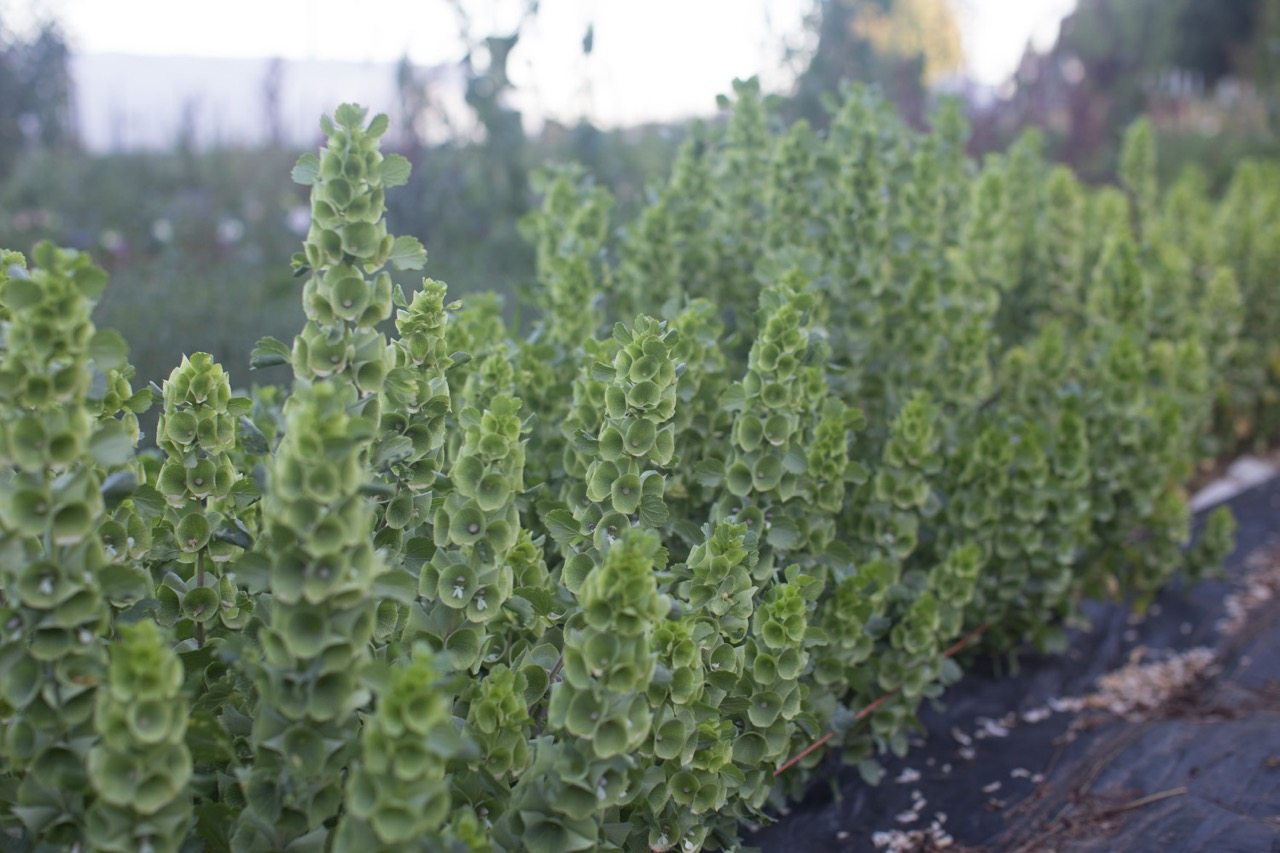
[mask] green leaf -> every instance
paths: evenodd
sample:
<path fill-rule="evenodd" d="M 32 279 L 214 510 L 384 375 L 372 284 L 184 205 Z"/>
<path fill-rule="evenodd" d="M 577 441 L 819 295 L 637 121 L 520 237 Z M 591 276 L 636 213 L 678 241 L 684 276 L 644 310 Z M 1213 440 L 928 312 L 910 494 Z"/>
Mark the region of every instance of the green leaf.
<path fill-rule="evenodd" d="M 425 265 L 427 257 L 426 250 L 417 238 L 410 236 L 400 236 L 395 239 L 389 260 L 393 267 L 399 270 L 421 270 Z"/>
<path fill-rule="evenodd" d="M 660 496 L 646 496 L 641 499 L 639 514 L 642 524 L 652 528 L 659 528 L 666 524 L 669 517 L 669 512 L 665 503 Z"/>
<path fill-rule="evenodd" d="M 875 761 L 869 759 L 858 762 L 857 769 L 861 777 L 866 784 L 873 786 L 878 785 L 885 775 L 885 771 L 882 765 Z"/>
<path fill-rule="evenodd" d="M 132 471 L 122 470 L 109 474 L 103 481 L 100 492 L 107 506 L 113 508 L 126 498 L 132 495 L 137 487 L 137 481 Z"/>
<path fill-rule="evenodd" d="M 138 601 L 146 597 L 151 591 L 152 581 L 150 574 L 139 566 L 130 563 L 108 565 L 95 574 L 105 596 L 117 606 Z"/>
<path fill-rule="evenodd" d="M 319 174 L 320 164 L 318 157 L 313 153 L 308 152 L 301 155 L 297 161 L 291 172 L 291 178 L 296 183 L 309 186 L 314 183 Z"/>
<path fill-rule="evenodd" d="M 99 466 L 108 469 L 123 465 L 131 459 L 134 451 L 133 439 L 122 422 L 114 420 L 108 420 L 102 424 L 90 440 L 89 449 L 91 455 Z"/>
<path fill-rule="evenodd" d="M 770 527 L 767 537 L 768 544 L 780 550 L 792 550 L 798 546 L 801 540 L 800 531 L 792 520 L 784 516 L 776 519 Z"/>
<path fill-rule="evenodd" d="M 390 154 L 385 157 L 381 165 L 381 178 L 384 188 L 392 188 L 404 185 L 408 182 L 412 168 L 409 160 L 400 154 Z"/>
<path fill-rule="evenodd" d="M 725 389 L 720 398 L 720 406 L 727 411 L 741 411 L 745 405 L 746 397 L 745 392 L 741 384 L 734 384 Z"/>
<path fill-rule="evenodd" d="M 270 580 L 270 560 L 266 555 L 250 551 L 244 554 L 231 565 L 231 569 L 238 584 L 244 587 L 251 593 L 256 593 L 264 591 L 268 588 Z"/>
<path fill-rule="evenodd" d="M 418 578 L 403 569 L 395 569 L 384 572 L 378 576 L 374 583 L 372 593 L 374 598 L 378 600 L 390 600 L 405 604 L 410 604 L 415 600 L 418 588 Z"/>
<path fill-rule="evenodd" d="M 546 616 L 553 612 L 557 609 L 557 601 L 555 597 L 549 590 L 539 587 L 518 587 L 513 591 L 513 595 L 529 602 L 532 606 L 535 613 L 540 616 Z"/>
<path fill-rule="evenodd" d="M 561 546 L 572 543 L 582 536 L 581 526 L 568 509 L 554 509 L 544 517 L 543 522 L 552 538 Z"/>
<path fill-rule="evenodd" d="M 144 388 L 137 391 L 125 401 L 125 408 L 135 414 L 142 414 L 149 410 L 154 401 L 154 396 L 153 391 L 149 388 Z"/>
<path fill-rule="evenodd" d="M 126 364 L 129 350 L 127 343 L 119 333 L 112 329 L 98 329 L 93 335 L 89 344 L 89 352 L 97 367 L 103 371 L 121 368 Z"/>
<path fill-rule="evenodd" d="M 248 415 L 252 412 L 253 402 L 250 397 L 240 396 L 236 396 L 229 399 L 226 406 L 226 412 L 234 416 L 239 417 Z"/>
<path fill-rule="evenodd" d="M 266 455 L 269 451 L 269 445 L 265 436 L 253 421 L 246 416 L 242 416 L 239 421 L 239 436 L 243 449 L 251 455 Z"/>
<path fill-rule="evenodd" d="M 385 438 L 376 446 L 371 463 L 372 467 L 379 469 L 409 457 L 413 454 L 413 443 L 407 436 L 397 435 Z"/>
<path fill-rule="evenodd" d="M 238 519 L 233 521 L 228 520 L 216 531 L 213 538 L 220 541 L 228 543 L 247 550 L 253 546 L 253 541 L 248 531 Z"/>
<path fill-rule="evenodd" d="M 346 128 L 356 128 L 362 124 L 367 114 L 367 109 L 356 104 L 347 102 L 342 104 L 335 110 L 334 117 L 338 124 Z"/>
<path fill-rule="evenodd" d="M 380 137 L 385 133 L 389 126 L 389 117 L 384 113 L 380 113 L 374 116 L 366 130 L 367 134 L 372 137 Z"/>
<path fill-rule="evenodd" d="M 250 359 L 250 369 L 255 370 L 290 363 L 290 347 L 270 335 L 259 340 L 251 352 Z"/>
<path fill-rule="evenodd" d="M 152 520 L 161 516 L 164 512 L 167 505 L 163 496 L 153 487 L 149 485 L 141 485 L 134 490 L 131 496 L 132 501 L 136 510 L 144 519 Z"/>

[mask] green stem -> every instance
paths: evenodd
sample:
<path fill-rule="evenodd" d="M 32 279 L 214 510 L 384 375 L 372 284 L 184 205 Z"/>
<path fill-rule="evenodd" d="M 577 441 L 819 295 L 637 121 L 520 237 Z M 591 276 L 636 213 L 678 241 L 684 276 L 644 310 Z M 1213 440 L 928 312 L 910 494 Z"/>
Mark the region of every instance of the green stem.
<path fill-rule="evenodd" d="M 205 579 L 205 553 L 206 549 L 201 548 L 197 553 L 196 584 L 197 587 L 203 587 Z M 197 621 L 195 627 L 195 637 L 199 648 L 203 647 L 205 640 L 205 633 L 202 621 Z"/>

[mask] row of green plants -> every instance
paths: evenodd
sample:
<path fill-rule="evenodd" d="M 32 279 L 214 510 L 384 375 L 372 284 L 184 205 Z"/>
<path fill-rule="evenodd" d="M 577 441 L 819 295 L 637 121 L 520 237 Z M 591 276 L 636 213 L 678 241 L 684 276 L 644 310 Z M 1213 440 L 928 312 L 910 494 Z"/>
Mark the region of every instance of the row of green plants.
<path fill-rule="evenodd" d="M 328 144 L 292 171 L 311 192 L 312 226 L 294 262 L 307 321 L 291 343 L 265 338 L 251 354 L 254 367 L 291 369 L 294 384 L 241 394 L 211 356 L 191 353 L 160 386 L 135 389 L 123 339 L 88 319 L 106 278 L 84 255 L 46 245 L 0 262 L 0 837 L 6 847 L 43 850 L 686 850 L 735 848 L 740 827 L 802 792 L 829 746 L 874 784 L 881 754 L 905 754 L 921 706 L 963 675 L 956 648 L 977 637 L 990 653 L 1063 646 L 1063 623 L 1083 596 L 1128 596 L 1140 607 L 1174 574 L 1211 571 L 1232 543 L 1230 515 L 1213 513 L 1193 546 L 1184 484 L 1200 460 L 1273 423 L 1276 383 L 1274 276 L 1280 181 L 1273 167 L 1249 164 L 1221 202 L 1191 178 L 1161 191 L 1149 127 L 1129 131 L 1121 186 L 1092 189 L 1045 162 L 1034 136 L 978 166 L 965 157 L 966 128 L 955 110 L 940 111 L 929 133 L 911 131 L 878 96 L 849 89 L 822 135 L 770 115 L 755 84 L 738 84 L 729 123 L 694 135 L 642 213 L 616 233 L 608 193 L 571 167 L 546 175 L 543 207 L 523 223 L 538 259 L 533 333 L 512 335 L 495 299 L 453 302 L 436 280 L 406 294 L 390 276 L 426 263 L 419 241 L 387 233 L 386 194 L 409 179 L 409 162 L 378 148 L 388 120 L 347 104 L 321 122 Z M 138 415 L 159 409 L 154 450 L 139 451 Z"/>

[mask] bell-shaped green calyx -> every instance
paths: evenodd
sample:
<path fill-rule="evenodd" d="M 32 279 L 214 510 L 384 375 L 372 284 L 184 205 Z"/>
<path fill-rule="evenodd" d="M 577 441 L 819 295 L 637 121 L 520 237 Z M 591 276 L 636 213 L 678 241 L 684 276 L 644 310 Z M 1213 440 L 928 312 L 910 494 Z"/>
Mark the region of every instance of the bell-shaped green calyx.
<path fill-rule="evenodd" d="M 176 851 L 181 848 L 190 828 L 192 805 L 188 784 L 192 773 L 192 759 L 183 738 L 188 724 L 186 703 L 181 694 L 184 670 L 174 651 L 153 622 L 146 621 L 120 627 L 118 640 L 112 645 L 106 685 L 98 691 L 95 710 L 95 725 L 101 741 L 88 752 L 87 771 L 97 799 L 88 815 L 88 828 L 95 849 L 123 852 L 137 850 Z"/>
<path fill-rule="evenodd" d="M 385 191 L 408 181 L 409 162 L 400 155 L 382 155 L 379 140 L 388 127 L 387 117 L 379 114 L 366 124 L 367 111 L 350 103 L 338 107 L 332 120 L 326 116 L 320 124 L 328 139 L 319 154 L 303 154 L 293 172 L 295 181 L 311 187 L 311 222 L 302 253 L 294 262 L 309 271 L 302 298 L 309 321 L 293 343 L 291 359 L 296 377 L 309 380 L 338 375 L 357 389 L 363 401 L 380 392 L 391 365 L 385 339 L 374 327 L 390 316 L 394 302 L 388 264 L 400 269 L 421 269 L 426 255 L 417 239 L 388 235 L 385 223 Z"/>
<path fill-rule="evenodd" d="M 97 532 L 106 519 L 102 473 L 128 465 L 134 447 L 126 426 L 109 416 L 100 420 L 102 403 L 89 399 L 94 368 L 104 369 L 119 337 L 96 332 L 88 317 L 106 276 L 83 255 L 43 243 L 32 254 L 37 267 L 29 271 L 11 254 L 0 276 L 0 499 L 0 626 L 0 679 L 6 716 L 0 756 L 15 785 L 5 809 L 28 840 L 37 846 L 68 847 L 85 843 L 85 751 L 93 741 L 95 695 L 106 668 L 104 641 L 111 613 L 107 597 L 142 598 L 148 585 L 129 572 L 108 576 L 109 557 Z"/>
<path fill-rule="evenodd" d="M 440 648 L 448 648 L 446 637 L 456 636 L 455 645 L 450 649 L 454 666 L 471 669 L 495 638 L 487 634 L 486 624 L 501 617 L 513 590 L 514 576 L 511 554 L 518 544 L 521 528 L 516 502 L 524 490 L 524 423 L 520 416 L 520 400 L 499 394 L 484 413 L 468 408 L 458 417 L 464 437 L 450 472 L 451 493 L 438 501 L 432 524 L 435 532 L 435 552 L 422 568 L 419 580 L 419 598 L 406 629 L 406 639 L 426 639 Z"/>
<path fill-rule="evenodd" d="M 452 807 L 447 772 L 448 763 L 461 751 L 462 742 L 452 721 L 449 696 L 437 687 L 437 674 L 429 652 L 418 648 L 407 661 L 395 667 L 385 688 L 379 693 L 376 712 L 366 718 L 360 738 L 359 756 L 353 764 L 345 786 L 345 810 L 333 838 L 333 850 L 342 853 L 364 851 L 433 850 L 447 846 L 441 832 Z"/>
<path fill-rule="evenodd" d="M 342 800 L 342 769 L 355 748 L 357 732 L 356 710 L 369 699 L 361 678 L 376 623 L 374 585 L 384 568 L 371 543 L 372 507 L 360 491 L 369 474 L 364 461 L 372 430 L 367 419 L 351 413 L 357 401 L 355 389 L 344 383 L 326 381 L 311 385 L 300 382 L 285 406 L 285 434 L 271 465 L 263 512 L 266 540 L 270 548 L 270 608 L 260 631 L 262 657 L 254 672 L 259 696 L 251 737 L 256 759 L 242 779 L 249 804 L 236 831 L 236 841 L 250 847 L 285 843 L 325 831 L 323 824 L 337 814 Z M 307 487 L 309 472 L 323 468 L 331 478 L 319 499 Z"/>
<path fill-rule="evenodd" d="M 580 615 L 565 633 L 564 682 L 553 689 L 548 710 L 548 724 L 587 741 L 597 758 L 604 759 L 625 754 L 638 746 L 648 734 L 652 715 L 642 691 L 650 680 L 656 661 L 651 644 L 655 622 L 669 610 L 669 600 L 657 590 L 653 574 L 659 555 L 657 538 L 650 533 L 630 530 L 607 550 L 603 562 L 587 575 L 578 592 Z"/>

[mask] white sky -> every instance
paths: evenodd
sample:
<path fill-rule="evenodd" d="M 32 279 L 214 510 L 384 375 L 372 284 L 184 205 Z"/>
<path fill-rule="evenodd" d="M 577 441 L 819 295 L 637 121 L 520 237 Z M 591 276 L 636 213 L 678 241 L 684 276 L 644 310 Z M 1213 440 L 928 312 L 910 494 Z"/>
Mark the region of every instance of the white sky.
<path fill-rule="evenodd" d="M 789 77 L 782 63 L 782 45 L 801 43 L 803 17 L 812 0 L 542 0 L 540 13 L 525 33 L 509 67 L 526 103 L 545 115 L 573 120 L 585 112 L 602 124 L 671 118 L 710 110 L 715 94 L 726 90 L 732 77 L 760 74 L 766 85 L 784 83 Z M 429 65 L 461 57 L 458 21 L 445 0 L 218 0 L 209 4 L 192 0 L 0 0 L 0 12 L 18 25 L 38 10 L 50 11 L 62 21 L 77 52 L 185 56 L 389 61 L 407 52 L 415 62 Z M 1076 0 L 953 0 L 959 9 L 971 75 L 980 83 L 996 86 L 1009 77 L 1030 38 L 1043 47 L 1054 40 L 1058 22 Z M 475 28 L 478 35 L 509 29 L 523 3 L 518 0 L 464 0 L 476 13 Z M 581 55 L 581 39 L 589 20 L 595 24 L 595 54 L 588 59 Z"/>

